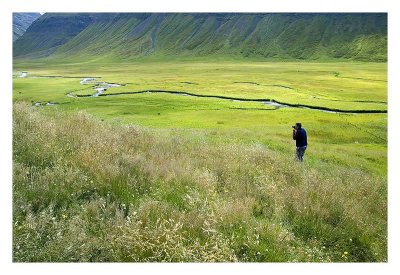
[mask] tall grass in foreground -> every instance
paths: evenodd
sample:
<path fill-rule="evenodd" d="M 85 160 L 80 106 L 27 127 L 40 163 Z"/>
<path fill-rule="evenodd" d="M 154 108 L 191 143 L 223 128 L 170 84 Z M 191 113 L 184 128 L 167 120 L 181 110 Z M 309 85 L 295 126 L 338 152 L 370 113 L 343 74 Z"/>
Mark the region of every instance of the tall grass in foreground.
<path fill-rule="evenodd" d="M 179 262 L 250 261 L 255 262 L 274 261 L 387 261 L 387 180 L 358 170 L 325 163 L 311 166 L 294 162 L 292 157 L 271 151 L 260 145 L 216 145 L 209 142 L 198 132 L 183 137 L 179 131 L 152 130 L 131 125 L 116 126 L 101 122 L 81 112 L 70 117 L 61 112 L 54 117 L 45 116 L 36 108 L 18 102 L 14 104 L 13 125 L 13 261 L 167 261 Z"/>

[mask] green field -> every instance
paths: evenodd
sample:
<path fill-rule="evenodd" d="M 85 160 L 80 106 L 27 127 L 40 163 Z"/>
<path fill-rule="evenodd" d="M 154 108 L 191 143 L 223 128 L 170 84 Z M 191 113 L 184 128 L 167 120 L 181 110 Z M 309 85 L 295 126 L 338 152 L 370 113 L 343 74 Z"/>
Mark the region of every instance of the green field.
<path fill-rule="evenodd" d="M 126 63 L 71 63 L 15 62 L 13 80 L 14 122 L 13 126 L 14 190 L 14 261 L 373 261 L 387 261 L 387 113 L 387 64 L 349 61 L 305 62 L 264 62 L 248 59 L 197 59 L 159 60 L 150 58 Z M 303 165 L 293 161 L 294 142 L 291 138 L 291 126 L 298 121 L 302 122 L 308 134 L 309 144 Z M 261 102 L 226 99 L 217 97 L 266 100 L 339 110 L 340 113 L 306 108 L 288 107 L 277 108 Z M 124 86 L 109 88 L 99 97 L 82 97 L 96 93 L 93 87 L 97 82 L 119 83 Z M 169 91 L 216 97 L 201 97 L 148 91 Z M 79 84 L 84 77 L 97 77 L 91 84 Z M 23 70 L 29 72 L 27 77 L 18 77 Z M 45 106 L 49 101 L 55 106 Z"/>

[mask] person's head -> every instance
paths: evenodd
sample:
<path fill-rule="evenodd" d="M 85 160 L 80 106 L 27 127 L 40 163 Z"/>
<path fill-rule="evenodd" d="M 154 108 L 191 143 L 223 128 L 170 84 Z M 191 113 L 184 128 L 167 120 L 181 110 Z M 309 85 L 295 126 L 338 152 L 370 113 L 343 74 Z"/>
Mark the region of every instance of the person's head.
<path fill-rule="evenodd" d="M 295 124 L 295 128 L 298 129 L 300 129 L 302 126 L 302 124 L 298 122 Z"/>

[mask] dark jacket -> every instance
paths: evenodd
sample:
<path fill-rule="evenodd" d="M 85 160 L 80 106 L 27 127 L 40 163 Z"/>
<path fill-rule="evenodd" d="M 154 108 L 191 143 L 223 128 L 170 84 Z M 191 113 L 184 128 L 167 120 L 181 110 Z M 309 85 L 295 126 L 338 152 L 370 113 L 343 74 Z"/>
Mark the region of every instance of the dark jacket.
<path fill-rule="evenodd" d="M 296 140 L 296 147 L 302 147 L 307 146 L 307 134 L 305 129 L 304 128 L 300 128 L 296 131 L 293 131 L 293 139 Z"/>

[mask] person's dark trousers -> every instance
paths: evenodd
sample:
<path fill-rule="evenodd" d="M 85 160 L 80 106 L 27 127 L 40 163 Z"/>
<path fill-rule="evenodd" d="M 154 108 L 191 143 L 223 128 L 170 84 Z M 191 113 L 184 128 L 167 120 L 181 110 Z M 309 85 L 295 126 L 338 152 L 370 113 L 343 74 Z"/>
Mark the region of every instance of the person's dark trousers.
<path fill-rule="evenodd" d="M 303 157 L 306 149 L 307 147 L 308 146 L 304 146 L 302 147 L 296 147 L 296 154 L 297 160 L 301 161 L 301 162 L 303 161 Z"/>

